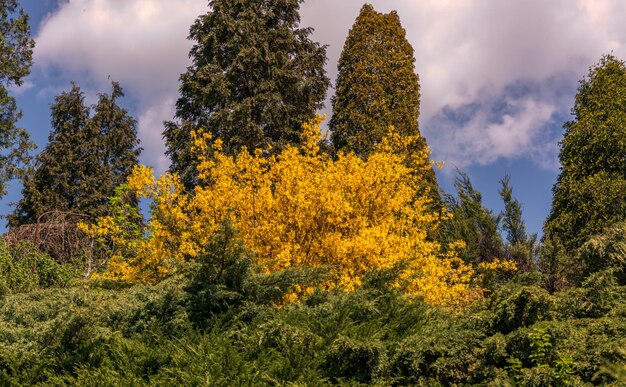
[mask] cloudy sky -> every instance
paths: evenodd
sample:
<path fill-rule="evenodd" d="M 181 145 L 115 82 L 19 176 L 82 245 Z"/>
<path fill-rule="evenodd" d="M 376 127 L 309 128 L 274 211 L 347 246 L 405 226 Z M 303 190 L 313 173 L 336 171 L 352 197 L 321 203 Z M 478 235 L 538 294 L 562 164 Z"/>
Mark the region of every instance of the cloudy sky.
<path fill-rule="evenodd" d="M 420 127 L 433 151 L 433 159 L 445 161 L 445 168 L 437 173 L 444 188 L 451 192 L 455 166 L 467 172 L 482 192 L 487 205 L 497 211 L 502 208 L 497 192 L 499 179 L 510 173 L 515 194 L 523 204 L 529 229 L 539 231 L 549 209 L 552 187 L 558 172 L 557 152 L 563 124 L 569 118 L 578 81 L 603 54 L 612 52 L 620 58 L 626 58 L 625 3 L 616 0 L 369 0 L 378 11 L 397 10 L 415 52 L 415 66 L 420 78 L 422 97 Z M 21 89 L 13 90 L 25 114 L 21 124 L 28 129 L 41 148 L 45 146 L 49 130 L 49 105 L 55 96 L 69 88 L 71 80 L 77 82 L 93 102 L 97 92 L 109 92 L 109 77 L 120 82 L 127 96 L 123 102 L 138 120 L 143 149 L 142 161 L 163 172 L 168 165 L 161 136 L 163 120 L 172 119 L 179 77 L 190 61 L 187 54 L 192 43 L 186 40 L 189 27 L 197 16 L 208 11 L 208 0 L 22 0 L 23 5 L 32 18 L 32 30 L 36 40 L 35 61 L 31 76 Z M 363 4 L 362 0 L 306 0 L 301 7 L 302 25 L 314 27 L 313 39 L 328 45 L 328 74 L 334 82 L 337 61 L 349 29 Z M 15 183 L 1 211 L 10 212 L 7 202 L 19 200 L 19 188 Z M 330 114 L 330 89 L 324 113 Z"/>

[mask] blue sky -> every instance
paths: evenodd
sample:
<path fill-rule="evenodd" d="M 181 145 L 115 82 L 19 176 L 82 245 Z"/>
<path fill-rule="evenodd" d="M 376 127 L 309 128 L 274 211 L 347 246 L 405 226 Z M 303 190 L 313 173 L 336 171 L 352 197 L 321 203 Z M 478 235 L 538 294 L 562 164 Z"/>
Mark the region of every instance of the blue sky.
<path fill-rule="evenodd" d="M 522 202 L 529 231 L 539 232 L 550 207 L 551 190 L 558 173 L 558 143 L 562 135 L 562 124 L 569 119 L 578 82 L 603 54 L 611 52 L 621 58 L 626 58 L 625 4 L 618 0 L 532 0 L 518 1 L 486 0 L 478 2 L 470 0 L 370 0 L 378 11 L 397 10 L 415 52 L 416 70 L 420 76 L 421 92 L 420 128 L 433 151 L 433 160 L 444 160 L 444 168 L 437 173 L 445 191 L 452 192 L 455 166 L 466 171 L 483 195 L 485 204 L 497 213 L 503 207 L 498 195 L 499 179 L 510 174 L 515 196 Z M 186 40 L 189 26 L 198 15 L 207 11 L 207 0 L 23 0 L 22 4 L 31 16 L 32 32 L 36 39 L 35 60 L 31 75 L 21 89 L 13 90 L 24 113 L 21 125 L 27 129 L 41 149 L 45 146 L 49 130 L 49 103 L 75 80 L 86 93 L 88 101 L 93 102 L 97 92 L 109 92 L 109 76 L 121 83 L 127 95 L 123 103 L 137 119 L 144 152 L 140 160 L 162 173 L 168 166 L 161 137 L 162 121 L 172 118 L 178 85 L 178 77 L 189 63 L 188 53 L 191 43 Z M 337 61 L 349 29 L 363 4 L 362 0 L 308 0 L 301 7 L 302 25 L 314 27 L 313 39 L 328 45 L 328 74 L 334 82 Z M 19 184 L 14 182 L 8 195 L 2 199 L 0 214 L 11 212 L 10 203 L 20 199 Z M 330 115 L 330 89 L 324 113 Z"/>

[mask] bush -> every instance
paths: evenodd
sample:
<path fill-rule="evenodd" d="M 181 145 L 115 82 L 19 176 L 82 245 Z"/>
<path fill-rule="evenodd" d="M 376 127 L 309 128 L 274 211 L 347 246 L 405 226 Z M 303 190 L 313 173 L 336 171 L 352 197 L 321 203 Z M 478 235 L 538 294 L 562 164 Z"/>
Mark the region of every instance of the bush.
<path fill-rule="evenodd" d="M 499 289 L 492 297 L 490 301 L 490 308 L 495 315 L 494 323 L 496 331 L 504 333 L 508 333 L 522 327 L 528 327 L 539 321 L 553 318 L 551 317 L 554 302 L 553 297 L 545 290 L 537 286 L 521 286 L 513 283 Z"/>
<path fill-rule="evenodd" d="M 585 264 L 585 274 L 588 275 L 608 269 L 613 270 L 620 285 L 626 285 L 626 222 L 617 223 L 606 229 L 604 233 L 590 238 L 581 248 L 581 259 Z"/>
<path fill-rule="evenodd" d="M 61 264 L 56 261 L 46 254 L 38 250 L 33 244 L 25 242 L 10 246 L 2 239 L 0 239 L 0 294 L 26 292 L 41 288 L 58 287 L 65 287 L 69 285 L 80 276 L 80 269 L 78 264 Z"/>

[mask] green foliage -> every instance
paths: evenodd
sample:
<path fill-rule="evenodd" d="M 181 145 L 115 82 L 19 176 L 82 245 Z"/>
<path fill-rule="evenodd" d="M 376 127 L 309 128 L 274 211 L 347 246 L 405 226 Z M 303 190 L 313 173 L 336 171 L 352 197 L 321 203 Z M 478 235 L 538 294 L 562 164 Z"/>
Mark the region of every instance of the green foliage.
<path fill-rule="evenodd" d="M 55 287 L 66 287 L 79 277 L 80 273 L 80 267 L 75 264 L 60 264 L 47 255 L 41 252 L 34 246 L 28 243 L 22 243 L 16 246 L 10 246 L 2 239 L 0 239 L 0 295 L 11 293 L 20 293 L 27 292 L 42 288 Z"/>
<path fill-rule="evenodd" d="M 603 277 L 608 272 L 621 285 L 626 284 L 626 226 L 625 222 L 619 222 L 605 229 L 603 233 L 591 236 L 577 251 L 568 253 L 559 240 L 553 235 L 545 235 L 539 261 L 539 269 L 546 277 L 546 288 L 551 292 L 582 284 L 593 278 Z M 594 273 L 600 273 L 599 276 L 594 277 Z"/>
<path fill-rule="evenodd" d="M 626 127 L 626 65 L 611 55 L 606 55 L 590 69 L 587 79 L 581 80 L 573 110 L 574 120 L 564 124 L 565 132 L 559 157 L 562 166 L 558 180 L 553 189 L 554 193 L 552 209 L 545 226 L 545 235 L 553 235 L 560 240 L 568 251 L 573 251 L 582 245 L 592 235 L 602 232 L 604 228 L 626 219 Z"/>
<path fill-rule="evenodd" d="M 522 372 L 523 366 L 522 362 L 518 359 L 513 357 L 511 357 L 506 360 L 508 364 L 506 368 L 509 373 L 514 381 L 518 383 L 521 382 L 522 376 Z"/>
<path fill-rule="evenodd" d="M 123 183 L 115 187 L 114 194 L 110 199 L 109 203 L 110 213 L 114 223 L 118 226 L 121 231 L 121 236 L 123 239 L 136 240 L 143 236 L 144 230 L 144 219 L 137 204 L 137 199 L 132 193 L 127 183 Z"/>
<path fill-rule="evenodd" d="M 373 379 L 377 379 L 381 377 L 381 373 L 388 367 L 385 348 L 381 341 L 368 339 L 363 341 L 341 336 L 332 342 L 327 355 L 323 366 L 325 373 L 337 380 L 349 380 L 361 383 L 371 383 Z"/>
<path fill-rule="evenodd" d="M 212 316 L 223 313 L 246 302 L 251 302 L 261 305 L 270 305 L 280 301 L 289 293 L 295 291 L 297 285 L 301 286 L 318 282 L 324 278 L 325 269 L 315 269 L 297 268 L 266 274 L 260 273 L 260 269 L 253 264 L 252 255 L 245 247 L 230 224 L 225 224 L 210 242 L 206 249 L 206 253 L 196 257 L 186 270 L 190 273 L 190 282 L 186 290 L 189 294 L 188 305 L 190 320 L 200 327 L 205 326 Z"/>
<path fill-rule="evenodd" d="M 626 362 L 621 363 L 611 363 L 604 366 L 601 369 L 593 378 L 595 380 L 601 379 L 602 377 L 606 375 L 616 380 L 616 382 L 622 384 L 626 384 Z M 626 350 L 623 350 L 622 353 L 623 357 L 626 358 Z"/>
<path fill-rule="evenodd" d="M 611 311 L 618 309 L 620 304 L 624 301 L 626 295 L 624 287 L 619 287 L 613 270 L 606 270 L 605 271 L 593 273 L 584 281 L 580 287 L 568 289 L 560 294 L 562 295 L 557 301 L 557 309 L 561 315 L 569 317 L 580 318 L 598 318 L 606 315 Z"/>
<path fill-rule="evenodd" d="M 518 285 L 512 282 L 510 285 L 502 287 L 495 292 L 489 301 L 490 305 L 490 309 L 494 314 L 494 328 L 498 331 L 504 333 L 508 333 L 523 327 L 528 327 L 540 321 L 545 320 L 552 319 L 551 312 L 554 302 L 553 298 L 543 289 L 539 287 L 530 285 Z"/>
<path fill-rule="evenodd" d="M 414 70 L 414 51 L 407 39 L 396 11 L 386 14 L 377 13 L 371 5 L 365 4 L 349 33 L 339 60 L 336 93 L 333 99 L 333 113 L 329 126 L 332 132 L 332 141 L 337 150 L 343 149 L 364 157 L 370 154 L 381 141 L 389 125 L 394 126 L 401 134 L 410 135 L 418 134 L 419 94 L 418 78 Z"/>
<path fill-rule="evenodd" d="M 48 211 L 55 210 L 81 213 L 96 217 L 108 214 L 108 198 L 113 195 L 116 186 L 123 183 L 137 161 L 141 149 L 137 147 L 138 143 L 135 119 L 128 115 L 128 112 L 117 104 L 117 100 L 124 95 L 120 86 L 113 81 L 111 94 L 100 94 L 98 102 L 90 108 L 84 105 L 84 95 L 78 86 L 73 84 L 71 91 L 62 93 L 51 106 L 52 126 L 48 145 L 37 157 L 34 169 L 24 179 L 23 197 L 9 221 L 12 227 L 27 223 L 35 223 L 40 215 Z M 92 109 L 94 114 L 90 116 Z"/>
<path fill-rule="evenodd" d="M 389 126 L 393 126 L 402 135 L 420 137 L 415 150 L 424 150 L 427 142 L 419 133 L 418 120 L 420 99 L 419 88 L 419 79 L 414 68 L 414 50 L 406 38 L 406 33 L 395 10 L 388 14 L 377 13 L 371 5 L 365 4 L 350 31 L 339 60 L 335 94 L 332 99 L 333 114 L 329 123 L 331 138 L 335 151 L 342 150 L 366 157 L 373 152 L 387 131 Z M 430 190 L 430 194 L 437 204 L 440 200 L 434 170 L 430 169 L 425 172 L 427 185 Z"/>
<path fill-rule="evenodd" d="M 192 280 L 188 290 L 190 294 L 190 313 L 192 321 L 202 324 L 203 320 L 208 320 L 212 315 L 225 312 L 230 307 L 243 302 L 246 282 L 251 274 L 253 264 L 251 254 L 245 250 L 242 241 L 236 239 L 234 231 L 230 225 L 226 225 L 211 241 L 206 253 L 196 258 L 198 263 L 191 268 Z"/>
<path fill-rule="evenodd" d="M 457 197 L 450 195 L 444 196 L 444 203 L 452 218 L 443 222 L 439 236 L 442 243 L 447 244 L 459 240 L 464 241 L 466 245 L 465 249 L 461 250 L 459 256 L 467 262 L 477 263 L 482 262 L 490 262 L 495 258 L 504 258 L 504 247 L 499 232 L 500 216 L 493 215 L 492 211 L 483 206 L 481 193 L 473 187 L 469 177 L 465 172 L 457 171 L 457 176 L 454 183 L 457 193 Z"/>
<path fill-rule="evenodd" d="M 552 337 L 548 331 L 548 329 L 544 327 L 536 327 L 529 334 L 531 352 L 529 358 L 534 365 L 538 367 L 547 367 L 547 364 L 549 352 L 552 348 Z"/>
<path fill-rule="evenodd" d="M 544 287 L 551 293 L 556 291 L 563 290 L 571 286 L 575 285 L 582 269 L 582 264 L 575 253 L 568 253 L 560 240 L 553 235 L 544 235 L 543 242 L 539 250 L 538 270 L 544 275 L 545 279 Z"/>
<path fill-rule="evenodd" d="M 428 306 L 419 300 L 405 298 L 392 285 L 402 268 L 395 268 L 371 272 L 364 281 L 365 285 L 352 292 L 317 290 L 300 302 L 277 307 L 259 298 L 258 302 L 244 291 L 247 286 L 227 286 L 226 277 L 246 278 L 243 283 L 258 275 L 241 276 L 233 265 L 228 270 L 231 274 L 215 277 L 227 257 L 231 263 L 245 261 L 247 252 L 238 249 L 237 239 L 226 226 L 212 244 L 226 246 L 203 264 L 207 273 L 197 276 L 192 271 L 171 278 L 155 286 L 137 286 L 119 289 L 52 289 L 9 295 L 0 301 L 0 378 L 2 384 L 101 385 L 324 385 L 329 384 L 352 385 L 512 385 L 581 385 L 585 382 L 616 384 L 626 357 L 621 349 L 626 345 L 626 305 L 625 288 L 608 279 L 587 285 L 586 293 L 558 292 L 552 295 L 529 285 L 507 284 L 494 294 L 494 301 L 475 306 L 458 315 Z M 568 303 L 571 298 L 587 299 L 598 304 L 610 294 L 613 300 L 588 316 L 582 303 Z M 212 310 L 199 324 L 192 304 L 199 306 L 198 299 L 207 301 Z M 198 293 L 211 287 L 219 306 Z M 238 288 L 243 296 L 231 298 L 222 296 Z M 592 289 L 604 288 L 605 294 Z"/>
<path fill-rule="evenodd" d="M 592 237 L 582 246 L 580 254 L 581 259 L 585 266 L 584 270 L 587 275 L 608 269 L 613 269 L 618 277 L 619 285 L 626 285 L 626 222 L 623 222 L 615 224 L 607 229 L 604 233 Z"/>
<path fill-rule="evenodd" d="M 573 367 L 575 363 L 573 358 L 568 355 L 560 355 L 556 361 L 555 359 L 554 365 L 556 372 L 556 378 L 559 383 L 563 385 L 571 385 L 574 378 L 575 371 L 574 371 Z"/>
<path fill-rule="evenodd" d="M 13 86 L 21 86 L 25 77 L 29 74 L 32 63 L 32 53 L 34 46 L 34 40 L 30 38 L 29 16 L 24 13 L 17 0 L 0 0 L 0 138 L 0 197 L 6 193 L 6 184 L 12 178 L 21 176 L 24 171 L 24 167 L 30 160 L 28 153 L 35 146 L 30 142 L 28 133 L 22 128 L 17 127 L 17 124 L 23 113 L 18 109 L 15 98 L 10 96 L 7 89 Z"/>
<path fill-rule="evenodd" d="M 301 140 L 301 125 L 313 117 L 317 108 L 321 108 L 329 82 L 325 74 L 326 48 L 310 39 L 312 28 L 299 28 L 299 0 L 213 0 L 208 3 L 212 10 L 198 18 L 191 28 L 189 38 L 196 43 L 189 53 L 193 63 L 181 77 L 180 96 L 176 104 L 176 118 L 180 122 L 167 122 L 164 134 L 168 154 L 172 161 L 171 171 L 179 174 L 188 188 L 196 183 L 197 163 L 192 153 L 190 131 L 200 128 L 210 131 L 214 137 L 222 140 L 227 153 L 238 153 L 243 145 L 250 151 L 258 148 L 278 150 L 286 144 L 298 144 Z"/>
<path fill-rule="evenodd" d="M 526 231 L 526 227 L 522 217 L 522 210 L 520 202 L 512 196 L 512 189 L 510 185 L 510 177 L 508 175 L 500 181 L 502 186 L 499 192 L 505 206 L 504 212 L 501 217 L 503 229 L 507 232 L 507 243 L 504 248 L 506 257 L 513 260 L 521 271 L 526 272 L 532 271 L 535 264 L 535 257 L 538 249 L 537 242 L 537 234 L 528 235 Z"/>

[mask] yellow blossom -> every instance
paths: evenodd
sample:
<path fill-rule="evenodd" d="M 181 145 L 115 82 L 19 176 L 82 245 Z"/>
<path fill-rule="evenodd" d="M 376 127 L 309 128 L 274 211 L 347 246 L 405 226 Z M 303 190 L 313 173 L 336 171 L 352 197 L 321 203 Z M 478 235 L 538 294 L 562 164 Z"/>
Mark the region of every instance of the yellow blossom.
<path fill-rule="evenodd" d="M 220 140 L 214 141 L 202 130 L 192 132 L 193 148 L 199 160 L 198 173 L 201 183 L 191 192 L 185 192 L 177 177 L 167 174 L 156 180 L 148 167 L 137 167 L 128 180 L 128 186 L 138 195 L 152 200 L 152 214 L 146 236 L 123 255 L 113 255 L 104 277 L 126 281 L 157 281 L 176 270 L 177 264 L 201 254 L 221 224 L 230 221 L 265 271 L 278 271 L 292 266 L 333 267 L 333 276 L 325 286 L 353 289 L 361 284 L 362 276 L 373 267 L 387 268 L 403 262 L 409 262 L 404 274 L 412 283 L 405 289 L 408 294 L 423 296 L 430 303 L 458 307 L 480 296 L 480 289 L 472 286 L 473 269 L 451 253 L 446 254 L 438 243 L 427 237 L 428 231 L 438 227 L 442 215 L 429 210 L 430 199 L 419 195 L 421 171 L 431 168 L 427 151 L 413 152 L 412 139 L 401 136 L 392 128 L 377 150 L 365 160 L 351 154 L 339 153 L 335 159 L 320 151 L 320 125 L 323 118 L 319 117 L 303 125 L 302 147 L 288 146 L 278 155 L 268 156 L 260 149 L 251 154 L 244 149 L 236 158 L 223 153 Z M 114 225 L 104 217 L 93 229 L 95 234 L 114 233 Z"/>

